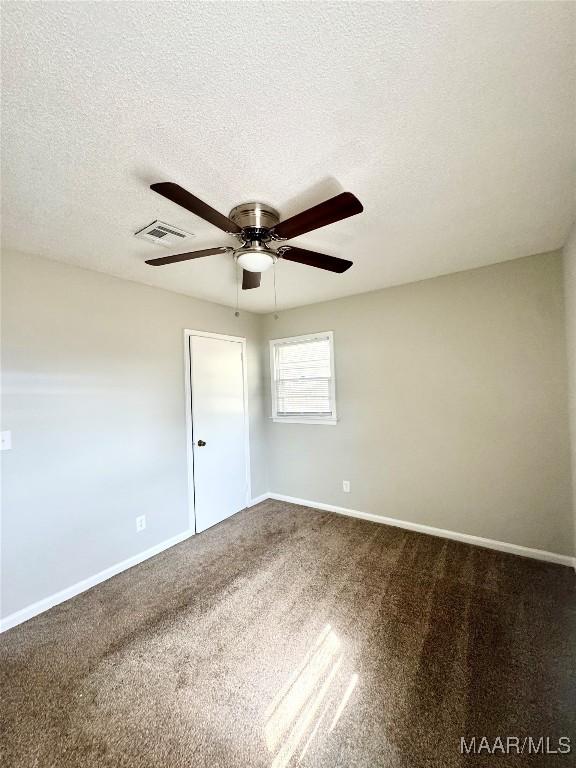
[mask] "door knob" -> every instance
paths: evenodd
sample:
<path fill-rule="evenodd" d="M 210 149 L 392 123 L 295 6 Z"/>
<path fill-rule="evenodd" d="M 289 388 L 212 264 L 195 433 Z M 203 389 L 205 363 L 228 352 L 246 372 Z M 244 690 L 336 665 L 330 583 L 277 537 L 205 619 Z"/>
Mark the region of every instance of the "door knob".
<path fill-rule="evenodd" d="M 206 442 L 200 439 L 197 442 L 198 447 L 202 447 L 206 446 Z"/>

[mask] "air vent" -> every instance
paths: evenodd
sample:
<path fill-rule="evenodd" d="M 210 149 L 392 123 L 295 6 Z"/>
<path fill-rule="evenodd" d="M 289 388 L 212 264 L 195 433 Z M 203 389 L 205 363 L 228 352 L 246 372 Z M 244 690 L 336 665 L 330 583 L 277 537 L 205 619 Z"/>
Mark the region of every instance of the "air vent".
<path fill-rule="evenodd" d="M 185 240 L 195 236 L 174 226 L 159 221 L 155 221 L 147 226 L 135 233 L 135 237 L 169 248 L 180 245 Z"/>

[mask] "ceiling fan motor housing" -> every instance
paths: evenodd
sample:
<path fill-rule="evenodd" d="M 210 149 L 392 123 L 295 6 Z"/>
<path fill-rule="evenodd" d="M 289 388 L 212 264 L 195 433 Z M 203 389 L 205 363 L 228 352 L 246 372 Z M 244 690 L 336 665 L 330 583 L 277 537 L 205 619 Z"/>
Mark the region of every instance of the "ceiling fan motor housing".
<path fill-rule="evenodd" d="M 230 211 L 229 218 L 244 230 L 249 230 L 244 234 L 249 235 L 261 235 L 261 237 L 248 237 L 245 239 L 254 240 L 258 239 L 265 240 L 269 240 L 271 236 L 267 233 L 280 222 L 279 213 L 273 208 L 263 203 L 255 202 L 248 202 L 237 206 Z"/>
<path fill-rule="evenodd" d="M 279 214 L 275 209 L 265 204 L 257 202 L 249 202 L 237 206 L 230 211 L 229 218 L 242 229 L 242 233 L 238 235 L 243 241 L 243 246 L 234 251 L 234 256 L 239 265 L 245 270 L 252 272 L 261 272 L 270 268 L 277 259 L 276 253 L 268 247 L 267 243 L 273 238 L 270 231 L 279 221 Z"/>

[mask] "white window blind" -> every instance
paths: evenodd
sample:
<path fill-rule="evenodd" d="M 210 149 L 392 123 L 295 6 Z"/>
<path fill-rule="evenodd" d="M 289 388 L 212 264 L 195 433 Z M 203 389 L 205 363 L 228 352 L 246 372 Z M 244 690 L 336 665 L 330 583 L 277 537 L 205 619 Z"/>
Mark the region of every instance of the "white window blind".
<path fill-rule="evenodd" d="M 278 420 L 325 421 L 336 419 L 335 407 L 332 350 L 332 334 L 328 332 L 311 336 L 271 341 L 273 418 Z"/>

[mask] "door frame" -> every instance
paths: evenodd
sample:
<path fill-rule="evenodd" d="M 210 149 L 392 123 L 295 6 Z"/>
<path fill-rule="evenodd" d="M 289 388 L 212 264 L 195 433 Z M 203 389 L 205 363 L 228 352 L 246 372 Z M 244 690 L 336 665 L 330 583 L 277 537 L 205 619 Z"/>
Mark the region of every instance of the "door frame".
<path fill-rule="evenodd" d="M 242 351 L 244 420 L 246 471 L 246 506 L 249 506 L 251 499 L 251 475 L 248 392 L 246 337 L 228 335 L 189 329 L 184 329 L 184 363 L 185 397 L 186 435 L 187 461 L 188 518 L 190 531 L 195 534 L 196 530 L 194 479 L 194 471 L 192 403 L 192 357 L 190 349 L 190 338 L 195 336 L 219 339 L 225 341 L 240 343 Z"/>

